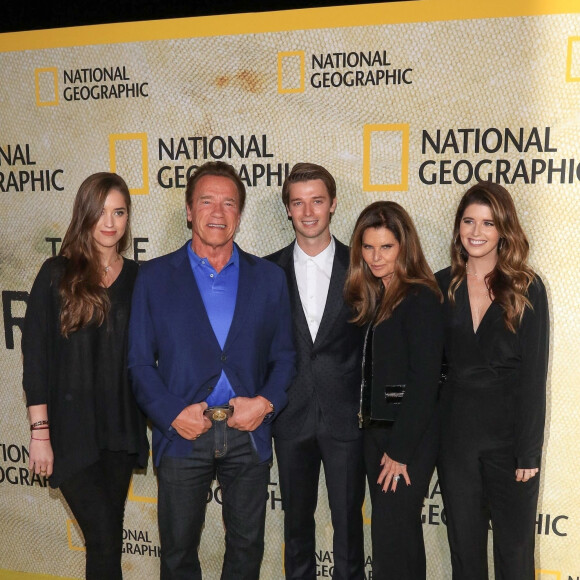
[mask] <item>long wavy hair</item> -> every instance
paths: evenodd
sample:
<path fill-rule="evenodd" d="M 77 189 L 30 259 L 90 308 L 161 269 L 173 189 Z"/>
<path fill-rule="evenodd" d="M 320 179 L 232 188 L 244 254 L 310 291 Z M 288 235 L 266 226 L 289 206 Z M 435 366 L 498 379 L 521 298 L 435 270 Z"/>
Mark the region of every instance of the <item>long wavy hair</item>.
<path fill-rule="evenodd" d="M 504 322 L 507 329 L 515 333 L 523 316 L 526 307 L 532 308 L 526 293 L 535 276 L 527 262 L 529 251 L 529 242 L 520 224 L 512 197 L 506 189 L 500 185 L 489 181 L 481 181 L 467 190 L 460 201 L 455 218 L 451 250 L 451 281 L 448 293 L 450 302 L 454 304 L 456 291 L 466 277 L 466 266 L 468 255 L 461 242 L 459 232 L 462 218 L 467 207 L 473 204 L 485 205 L 490 208 L 494 223 L 500 237 L 497 248 L 497 262 L 494 268 L 485 278 L 486 284 L 495 301 L 500 304 L 504 312 Z"/>
<path fill-rule="evenodd" d="M 59 255 L 67 258 L 66 264 L 59 288 L 61 300 L 60 327 L 62 335 L 66 337 L 91 323 L 101 325 L 105 320 L 110 308 L 110 303 L 107 291 L 102 285 L 102 269 L 99 254 L 92 232 L 101 215 L 108 194 L 113 190 L 119 191 L 123 196 L 129 218 L 131 209 L 131 199 L 127 184 L 118 174 L 106 172 L 99 172 L 87 177 L 80 186 L 73 205 L 72 218 L 62 243 Z M 117 244 L 117 251 L 121 253 L 128 249 L 131 237 L 129 220 L 124 234 Z"/>
<path fill-rule="evenodd" d="M 367 206 L 358 217 L 351 239 L 350 263 L 345 284 L 345 300 L 352 306 L 355 315 L 352 321 L 360 326 L 373 321 L 376 326 L 390 317 L 393 311 L 411 290 L 413 285 L 420 284 L 427 286 L 442 299 L 441 293 L 434 276 L 424 256 L 416 229 L 408 213 L 397 203 L 390 201 L 378 201 Z M 364 233 L 368 228 L 384 228 L 388 229 L 394 236 L 399 244 L 399 253 L 396 260 L 394 274 L 387 288 L 379 278 L 375 277 L 362 257 L 362 241 Z"/>

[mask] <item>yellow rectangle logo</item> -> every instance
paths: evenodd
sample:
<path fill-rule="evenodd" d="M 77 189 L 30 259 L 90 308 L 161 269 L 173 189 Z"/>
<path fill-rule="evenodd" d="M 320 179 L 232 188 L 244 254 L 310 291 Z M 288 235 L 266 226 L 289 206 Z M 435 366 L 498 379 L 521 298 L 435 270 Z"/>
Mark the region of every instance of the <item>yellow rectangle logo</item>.
<path fill-rule="evenodd" d="M 59 105 L 58 88 L 58 72 L 56 67 L 47 67 L 35 69 L 35 87 L 36 103 L 37 107 L 55 106 Z"/>
<path fill-rule="evenodd" d="M 552 571 L 540 569 L 535 570 L 535 580 L 561 580 L 561 571 Z"/>
<path fill-rule="evenodd" d="M 363 191 L 406 191 L 408 187 L 409 141 L 409 124 L 369 124 L 364 126 L 363 137 Z"/>
<path fill-rule="evenodd" d="M 568 37 L 568 44 L 566 68 L 566 82 L 580 82 L 580 37 Z"/>
<path fill-rule="evenodd" d="M 305 55 L 304 51 L 289 51 L 278 53 L 278 93 L 282 94 L 295 93 L 302 93 L 305 89 Z"/>
<path fill-rule="evenodd" d="M 68 541 L 69 549 L 75 551 L 86 551 L 85 546 L 73 542 L 73 536 L 74 534 L 75 540 L 82 543 L 82 536 L 78 530 L 78 524 L 75 520 L 67 519 L 66 523 L 67 527 L 67 537 Z"/>
<path fill-rule="evenodd" d="M 109 135 L 110 160 L 110 170 L 122 176 L 129 186 L 130 193 L 136 195 L 149 193 L 148 167 L 148 158 L 147 133 L 127 133 L 125 134 L 113 134 Z M 139 186 L 131 187 L 131 184 L 139 184 Z"/>

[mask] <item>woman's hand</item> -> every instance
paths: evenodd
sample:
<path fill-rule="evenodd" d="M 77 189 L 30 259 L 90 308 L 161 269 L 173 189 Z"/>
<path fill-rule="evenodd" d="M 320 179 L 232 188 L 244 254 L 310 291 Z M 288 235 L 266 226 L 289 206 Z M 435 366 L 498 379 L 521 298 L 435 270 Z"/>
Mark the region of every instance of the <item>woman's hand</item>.
<path fill-rule="evenodd" d="M 31 428 L 31 439 L 29 449 L 29 468 L 33 473 L 45 477 L 52 476 L 54 457 L 50 439 L 50 434 L 47 405 L 45 403 L 28 407 L 28 412 Z"/>
<path fill-rule="evenodd" d="M 411 485 L 411 481 L 407 471 L 407 465 L 399 463 L 393 460 L 385 453 L 384 453 L 380 463 L 383 467 L 379 476 L 377 483 L 382 486 L 383 492 L 387 492 L 390 486 L 393 492 L 395 492 L 397 487 L 398 481 L 402 475 L 407 485 Z"/>
<path fill-rule="evenodd" d="M 40 431 L 33 431 L 30 443 L 29 462 L 29 469 L 35 474 L 44 477 L 48 477 L 52 475 L 54 458 L 51 443 L 46 430 Z M 43 435 L 36 435 L 41 432 Z"/>
<path fill-rule="evenodd" d="M 532 478 L 535 477 L 539 470 L 539 468 L 534 468 L 532 469 L 516 469 L 516 481 L 520 482 L 526 482 Z"/>

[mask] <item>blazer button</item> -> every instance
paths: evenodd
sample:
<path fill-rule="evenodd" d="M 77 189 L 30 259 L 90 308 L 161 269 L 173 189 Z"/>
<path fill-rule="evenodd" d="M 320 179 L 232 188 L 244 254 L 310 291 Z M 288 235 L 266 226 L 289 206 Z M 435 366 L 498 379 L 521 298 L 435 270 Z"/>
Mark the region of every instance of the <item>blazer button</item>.
<path fill-rule="evenodd" d="M 311 360 L 316 360 L 317 356 L 317 354 L 313 353 L 310 356 Z"/>
<path fill-rule="evenodd" d="M 221 357 L 221 361 L 225 361 L 227 360 L 227 356 L 224 354 L 222 354 Z"/>

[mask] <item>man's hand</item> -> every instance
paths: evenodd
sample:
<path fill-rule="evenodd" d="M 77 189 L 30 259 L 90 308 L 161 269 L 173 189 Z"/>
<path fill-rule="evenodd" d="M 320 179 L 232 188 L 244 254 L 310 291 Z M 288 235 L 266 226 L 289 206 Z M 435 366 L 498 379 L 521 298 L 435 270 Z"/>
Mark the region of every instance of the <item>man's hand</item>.
<path fill-rule="evenodd" d="M 261 396 L 257 396 L 252 398 L 244 397 L 237 397 L 230 399 L 229 403 L 234 409 L 233 415 L 228 420 L 228 426 L 243 431 L 253 431 L 261 425 L 265 416 L 272 411 L 272 407 L 267 399 Z"/>
<path fill-rule="evenodd" d="M 206 432 L 211 428 L 212 424 L 208 418 L 204 416 L 203 412 L 208 406 L 206 402 L 193 404 L 185 408 L 174 420 L 171 425 L 181 437 L 190 440 L 195 440 L 202 434 Z"/>

